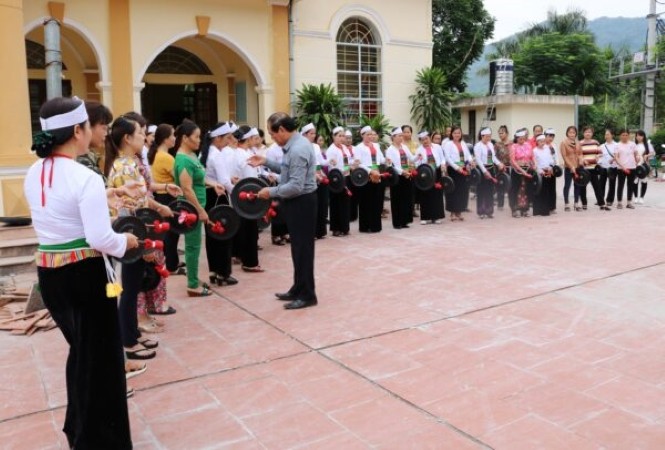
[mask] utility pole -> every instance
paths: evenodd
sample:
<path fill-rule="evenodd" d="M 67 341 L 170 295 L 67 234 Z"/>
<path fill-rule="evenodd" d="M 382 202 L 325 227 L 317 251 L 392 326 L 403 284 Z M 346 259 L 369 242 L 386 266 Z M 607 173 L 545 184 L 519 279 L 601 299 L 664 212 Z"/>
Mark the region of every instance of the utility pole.
<path fill-rule="evenodd" d="M 46 80 L 46 86 L 47 100 L 62 96 L 62 56 L 60 48 L 60 23 L 52 17 L 44 21 L 45 62 Z"/>
<path fill-rule="evenodd" d="M 655 87 L 656 71 L 652 70 L 656 68 L 656 52 L 657 38 L 656 23 L 657 19 L 656 8 L 656 0 L 650 0 L 650 9 L 647 18 L 648 22 L 647 41 L 647 70 L 645 87 L 644 110 L 644 129 L 648 136 L 653 132 L 655 109 Z"/>

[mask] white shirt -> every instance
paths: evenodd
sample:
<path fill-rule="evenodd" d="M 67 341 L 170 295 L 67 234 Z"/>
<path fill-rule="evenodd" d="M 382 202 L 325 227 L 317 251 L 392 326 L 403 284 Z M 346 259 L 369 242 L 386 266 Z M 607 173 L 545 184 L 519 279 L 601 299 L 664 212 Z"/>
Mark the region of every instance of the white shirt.
<path fill-rule="evenodd" d="M 235 149 L 236 163 L 236 170 L 235 176 L 237 176 L 241 179 L 253 177 L 257 177 L 259 174 L 259 169 L 251 166 L 247 162 L 248 158 L 252 156 L 252 152 L 248 149 L 244 149 L 239 147 Z"/>
<path fill-rule="evenodd" d="M 432 143 L 431 146 L 432 155 L 434 158 L 436 167 L 440 167 L 446 163 L 443 151 L 440 145 Z M 428 163 L 427 151 L 424 146 L 420 145 L 417 149 L 414 157 L 415 165 L 418 166 Z"/>
<path fill-rule="evenodd" d="M 266 151 L 266 158 L 270 160 L 274 161 L 281 165 L 283 158 L 284 154 L 283 150 L 280 146 L 273 142 Z M 280 179 L 280 174 L 272 172 L 270 173 L 277 179 L 278 183 Z"/>
<path fill-rule="evenodd" d="M 533 151 L 535 159 L 537 170 L 542 174 L 543 170 L 549 168 L 555 164 L 554 159 L 552 156 L 551 149 L 547 146 L 543 146 L 542 148 L 534 147 Z"/>
<path fill-rule="evenodd" d="M 227 194 L 231 193 L 233 189 L 233 185 L 231 181 L 233 171 L 236 163 L 234 150 L 229 147 L 225 147 L 222 151 L 211 145 L 207 162 L 206 172 L 206 176 L 219 183 L 225 187 Z"/>
<path fill-rule="evenodd" d="M 386 151 L 386 159 L 389 159 L 396 173 L 400 175 L 403 173 L 400 150 L 393 145 L 391 145 Z M 406 145 L 402 144 L 401 148 L 405 155 L 407 159 L 407 163 L 412 163 L 414 159 L 414 155 L 412 155 L 409 149 Z"/>
<path fill-rule="evenodd" d="M 614 140 L 610 143 L 606 142 L 600 145 L 601 154 L 598 160 L 598 164 L 603 168 L 617 167 L 614 160 L 614 156 L 616 152 L 617 148 L 617 144 Z"/>
<path fill-rule="evenodd" d="M 385 158 L 381 150 L 379 145 L 376 143 L 370 143 L 374 148 L 376 152 L 374 159 L 372 156 L 370 146 L 363 143 L 359 143 L 354 149 L 353 154 L 356 159 L 360 160 L 360 166 L 364 168 L 368 171 L 372 170 L 372 166 L 375 165 L 385 164 Z"/>
<path fill-rule="evenodd" d="M 457 171 L 461 170 L 464 166 L 464 163 L 470 163 L 472 160 L 472 158 L 467 145 L 464 141 L 460 141 L 463 153 L 463 159 L 460 158 L 460 155 L 457 147 L 452 140 L 449 140 L 443 149 L 443 151 L 446 163 L 448 165 Z"/>
<path fill-rule="evenodd" d="M 337 169 L 344 172 L 345 160 L 345 155 L 343 151 L 344 146 L 340 148 L 334 145 L 336 144 L 331 144 L 326 152 L 327 160 L 330 169 Z"/>
<path fill-rule="evenodd" d="M 319 145 L 315 143 L 311 144 L 314 148 L 316 157 L 317 165 L 324 167 L 324 166 L 328 166 L 329 164 L 327 159 L 324 159 L 321 149 Z"/>
<path fill-rule="evenodd" d="M 34 228 L 40 244 L 45 245 L 64 244 L 83 237 L 93 249 L 112 256 L 119 257 L 124 256 L 126 249 L 126 239 L 124 235 L 116 233 L 112 230 L 104 183 L 99 175 L 73 160 L 63 157 L 40 159 L 31 166 L 24 181 L 24 193 L 30 208 Z M 45 162 L 44 183 L 45 206 L 42 206 L 42 187 L 41 182 L 42 168 Z M 52 185 L 48 186 L 52 168 L 53 170 Z"/>
<path fill-rule="evenodd" d="M 144 146 L 143 145 L 141 156 L 141 160 L 146 171 L 147 171 L 150 178 L 152 181 L 151 168 L 151 167 L 148 160 L 148 151 L 149 151 L 148 147 Z"/>
<path fill-rule="evenodd" d="M 494 165 L 499 166 L 501 165 L 501 163 L 496 156 L 495 150 L 493 145 L 491 141 L 486 144 L 480 141 L 475 144 L 474 149 L 474 155 L 477 166 L 478 166 L 483 174 L 487 173 L 487 170 L 485 166 L 488 160 L 488 156 L 490 156 Z"/>

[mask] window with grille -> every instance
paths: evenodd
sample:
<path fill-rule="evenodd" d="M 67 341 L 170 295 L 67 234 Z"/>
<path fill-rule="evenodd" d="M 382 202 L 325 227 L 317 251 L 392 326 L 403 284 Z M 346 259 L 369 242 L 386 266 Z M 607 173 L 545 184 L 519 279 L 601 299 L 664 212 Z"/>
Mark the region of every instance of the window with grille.
<path fill-rule="evenodd" d="M 199 57 L 188 51 L 174 46 L 170 46 L 165 49 L 155 58 L 147 69 L 147 73 L 158 74 L 188 74 L 213 75 L 208 67 Z"/>
<path fill-rule="evenodd" d="M 350 128 L 359 126 L 361 114 L 370 118 L 381 112 L 382 97 L 381 80 L 381 45 L 369 26 L 359 18 L 351 18 L 342 23 L 337 35 L 337 90 L 346 102 L 346 123 Z"/>
<path fill-rule="evenodd" d="M 28 69 L 45 69 L 45 47 L 41 44 L 27 39 L 25 40 L 26 52 L 26 60 Z M 63 61 L 62 66 L 62 71 L 67 70 L 66 66 Z"/>

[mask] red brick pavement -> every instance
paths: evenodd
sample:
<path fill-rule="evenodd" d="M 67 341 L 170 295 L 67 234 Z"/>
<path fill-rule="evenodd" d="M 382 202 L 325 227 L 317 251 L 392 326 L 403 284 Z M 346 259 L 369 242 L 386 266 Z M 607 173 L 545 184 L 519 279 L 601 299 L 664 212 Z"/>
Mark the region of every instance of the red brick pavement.
<path fill-rule="evenodd" d="M 219 288 L 213 297 L 195 299 L 184 296 L 184 276 L 169 279 L 169 298 L 179 313 L 166 318 L 167 331 L 159 336 L 160 350 L 145 374 L 128 382 L 138 392 L 129 402 L 134 444 L 138 449 L 369 449 L 491 449 L 661 449 L 665 447 L 665 292 L 661 279 L 665 258 L 661 223 L 665 215 L 665 184 L 651 183 L 647 203 L 632 210 L 565 212 L 546 218 L 512 219 L 506 210 L 490 222 L 467 214 L 466 221 L 393 230 L 388 219 L 381 234 L 323 239 L 316 244 L 319 307 L 286 312 L 272 294 L 289 287 L 291 268 L 288 247 L 271 246 L 267 234 L 261 235 L 263 275 L 237 272 L 238 286 Z M 57 330 L 28 337 L 0 334 L 0 447 L 10 449 L 66 449 L 62 428 L 65 401 L 64 380 L 65 342 Z"/>

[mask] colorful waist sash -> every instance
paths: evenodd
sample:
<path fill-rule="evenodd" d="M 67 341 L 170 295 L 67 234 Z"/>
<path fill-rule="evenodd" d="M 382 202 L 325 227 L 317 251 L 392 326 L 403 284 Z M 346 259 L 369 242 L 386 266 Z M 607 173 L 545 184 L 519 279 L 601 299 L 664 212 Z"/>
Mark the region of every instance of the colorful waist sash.
<path fill-rule="evenodd" d="M 84 238 L 80 238 L 66 243 L 50 245 L 40 244 L 36 253 L 36 263 L 38 267 L 57 268 L 89 258 L 103 256 L 100 252 L 91 248 Z"/>

